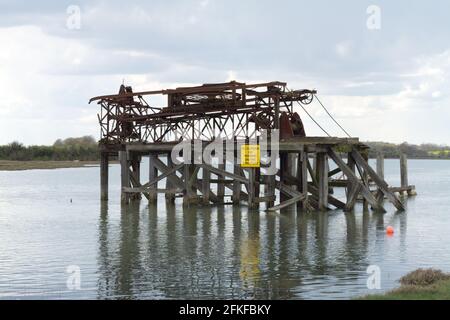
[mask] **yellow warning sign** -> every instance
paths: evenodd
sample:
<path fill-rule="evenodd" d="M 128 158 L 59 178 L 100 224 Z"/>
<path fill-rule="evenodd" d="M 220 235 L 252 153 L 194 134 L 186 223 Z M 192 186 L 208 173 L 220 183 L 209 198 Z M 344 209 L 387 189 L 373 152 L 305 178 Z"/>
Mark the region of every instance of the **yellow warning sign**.
<path fill-rule="evenodd" d="M 254 167 L 260 167 L 260 146 L 258 145 L 251 145 L 247 144 L 241 146 L 241 167 L 245 167 L 249 168 Z"/>

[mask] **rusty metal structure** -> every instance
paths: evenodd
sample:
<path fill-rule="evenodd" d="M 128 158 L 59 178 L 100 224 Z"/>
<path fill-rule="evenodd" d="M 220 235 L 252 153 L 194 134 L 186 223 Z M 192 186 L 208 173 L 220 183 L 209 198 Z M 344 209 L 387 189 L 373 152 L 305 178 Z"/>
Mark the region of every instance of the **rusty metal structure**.
<path fill-rule="evenodd" d="M 182 197 L 185 205 L 238 203 L 245 201 L 252 209 L 265 202 L 267 210 L 279 210 L 297 203 L 303 210 L 326 210 L 332 207 L 351 211 L 357 200 L 362 199 L 366 209 L 370 206 L 375 210 L 384 211 L 383 202 L 386 197 L 399 210 L 404 210 L 403 205 L 394 192 L 407 192 L 412 194 L 413 186 L 389 187 L 383 178 L 382 172 L 375 172 L 367 163 L 367 147 L 356 138 L 322 137 L 308 137 L 300 114 L 294 110 L 294 103 L 304 107 L 312 103 L 317 92 L 309 89 L 289 90 L 286 83 L 277 81 L 253 84 L 231 82 L 153 91 L 134 92 L 131 87 L 122 85 L 117 94 L 93 97 L 90 101 L 100 105 L 99 122 L 100 126 L 101 174 L 101 199 L 108 199 L 108 164 L 111 156 L 119 156 L 121 167 L 121 193 L 123 202 L 140 199 L 143 194 L 151 203 L 157 203 L 158 194 L 164 194 L 167 201 L 173 202 L 176 197 Z M 218 138 L 232 143 L 234 155 L 231 163 L 220 163 L 216 166 L 202 163 L 173 163 L 170 154 L 177 143 L 185 141 L 200 141 L 203 149 Z M 279 157 L 279 171 L 275 174 L 264 174 L 264 168 L 244 168 L 236 161 L 238 146 L 249 143 L 252 138 L 257 145 L 262 131 L 268 132 L 269 140 L 276 129 L 279 148 L 267 152 Z M 143 156 L 149 156 L 149 182 L 141 183 L 140 164 Z M 346 202 L 334 197 L 331 191 L 331 187 L 346 187 Z M 328 164 L 330 158 L 338 167 L 330 171 Z M 338 181 L 332 177 L 341 172 L 345 179 Z M 341 157 L 342 149 L 347 154 L 347 162 Z M 165 188 L 158 187 L 165 179 Z M 231 202 L 226 202 L 225 197 L 231 197 Z M 309 159 L 315 159 L 312 166 Z M 277 199 L 281 202 L 275 205 Z M 194 153 L 194 149 L 187 151 Z"/>
<path fill-rule="evenodd" d="M 304 136 L 304 130 L 300 117 L 293 110 L 293 102 L 299 102 L 305 104 L 311 103 L 315 90 L 305 90 L 288 91 L 284 82 L 274 82 L 254 84 L 248 84 L 232 81 L 227 83 L 215 84 L 205 84 L 201 86 L 142 92 L 133 92 L 132 88 L 122 85 L 117 95 L 109 95 L 92 98 L 90 102 L 97 101 L 101 107 L 99 118 L 101 130 L 101 143 L 107 145 L 122 144 L 132 142 L 145 142 L 150 143 L 176 141 L 183 139 L 199 139 L 208 141 L 220 137 L 229 138 L 233 137 L 244 138 L 256 135 L 260 129 L 273 129 L 279 127 L 278 118 L 285 126 L 286 134 L 297 132 Z M 163 95 L 167 101 L 166 107 L 155 107 L 147 102 L 150 98 Z"/>

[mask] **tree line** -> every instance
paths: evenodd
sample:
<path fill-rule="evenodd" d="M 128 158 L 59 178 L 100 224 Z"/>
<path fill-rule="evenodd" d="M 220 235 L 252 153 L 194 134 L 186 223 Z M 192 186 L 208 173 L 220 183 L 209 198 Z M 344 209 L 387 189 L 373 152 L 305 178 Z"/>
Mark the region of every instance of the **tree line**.
<path fill-rule="evenodd" d="M 25 146 L 21 143 L 17 142 L 13 142 L 6 145 L 0 146 L 0 160 L 16 160 L 20 161 L 41 160 L 66 160 L 71 161 L 75 160 L 86 161 L 94 161 L 99 160 L 98 142 L 91 136 L 82 136 L 84 137 L 61 139 L 56 140 L 54 144 L 50 146 Z M 382 142 L 365 142 L 370 148 L 368 157 L 375 158 L 379 152 L 382 152 L 386 158 L 398 158 L 401 153 L 405 153 L 410 158 L 450 159 L 450 147 L 448 146 L 433 144 L 425 144 L 417 145 L 405 143 L 397 144 Z"/>
<path fill-rule="evenodd" d="M 77 160 L 84 161 L 94 161 L 99 159 L 98 142 L 91 136 L 83 136 L 85 137 L 76 138 L 58 139 L 52 146 L 24 146 L 22 143 L 15 141 L 6 145 L 0 146 L 0 160 L 7 160 L 28 161 L 33 160 L 48 161 L 46 160 L 60 161 L 64 160 L 69 161 Z"/>
<path fill-rule="evenodd" d="M 404 142 L 400 144 L 396 144 L 383 142 L 364 142 L 370 147 L 369 152 L 369 158 L 375 158 L 379 152 L 384 154 L 385 158 L 398 158 L 401 153 L 407 154 L 408 158 L 425 159 L 450 159 L 450 147 L 445 145 L 429 144 L 431 143 L 417 145 Z"/>

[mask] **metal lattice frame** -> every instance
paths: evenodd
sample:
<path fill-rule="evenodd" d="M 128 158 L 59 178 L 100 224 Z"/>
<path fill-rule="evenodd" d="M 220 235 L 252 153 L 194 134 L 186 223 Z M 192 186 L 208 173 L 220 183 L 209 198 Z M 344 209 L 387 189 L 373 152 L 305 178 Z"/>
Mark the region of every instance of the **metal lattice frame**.
<path fill-rule="evenodd" d="M 169 142 L 192 139 L 198 139 L 210 141 L 216 138 L 244 138 L 259 135 L 259 129 L 277 129 L 280 112 L 293 113 L 293 102 L 297 101 L 306 104 L 310 104 L 316 91 L 310 90 L 286 91 L 286 83 L 280 82 L 272 82 L 250 85 L 233 81 L 228 83 L 218 84 L 207 84 L 195 87 L 186 87 L 174 89 L 133 93 L 131 87 L 121 86 L 119 94 L 92 98 L 89 102 L 96 101 L 102 107 L 98 116 L 101 129 L 101 142 L 107 145 L 134 142 L 144 142 L 148 143 Z M 163 94 L 167 97 L 167 107 L 151 107 L 144 98 Z"/>

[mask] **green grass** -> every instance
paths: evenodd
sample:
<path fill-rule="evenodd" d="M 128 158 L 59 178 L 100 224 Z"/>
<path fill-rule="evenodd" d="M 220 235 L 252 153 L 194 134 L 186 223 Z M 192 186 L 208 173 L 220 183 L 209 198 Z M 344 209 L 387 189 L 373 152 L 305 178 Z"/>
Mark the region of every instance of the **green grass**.
<path fill-rule="evenodd" d="M 384 294 L 376 295 L 370 295 L 360 298 L 363 300 L 450 300 L 450 275 L 446 274 L 439 270 L 431 269 L 419 269 L 408 274 L 400 279 L 401 286 L 398 288 Z"/>
<path fill-rule="evenodd" d="M 436 150 L 434 151 L 429 151 L 428 153 L 431 155 L 436 156 L 443 155 L 448 156 L 450 154 L 450 150 Z"/>

